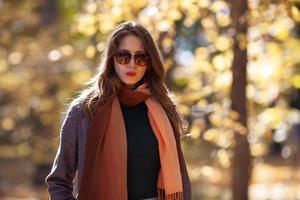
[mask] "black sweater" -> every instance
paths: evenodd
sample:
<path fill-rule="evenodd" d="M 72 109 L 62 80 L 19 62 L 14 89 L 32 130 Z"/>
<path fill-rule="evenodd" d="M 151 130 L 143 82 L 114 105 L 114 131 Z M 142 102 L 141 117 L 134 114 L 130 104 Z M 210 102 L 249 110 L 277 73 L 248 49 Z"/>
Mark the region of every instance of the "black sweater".
<path fill-rule="evenodd" d="M 143 102 L 135 106 L 126 106 L 121 103 L 121 107 L 126 129 L 127 138 L 128 158 L 127 166 L 128 166 L 127 174 L 128 198 L 130 200 L 137 200 L 146 198 L 157 197 L 157 185 L 158 175 L 160 168 L 160 163 L 158 146 L 158 142 L 152 129 L 148 118 L 147 111 L 147 107 L 144 102 Z"/>

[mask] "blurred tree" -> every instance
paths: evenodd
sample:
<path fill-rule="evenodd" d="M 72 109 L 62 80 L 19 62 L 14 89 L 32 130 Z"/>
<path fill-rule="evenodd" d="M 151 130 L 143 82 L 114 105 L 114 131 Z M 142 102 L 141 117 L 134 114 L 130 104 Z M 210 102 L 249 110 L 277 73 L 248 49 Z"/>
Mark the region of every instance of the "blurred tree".
<path fill-rule="evenodd" d="M 44 2 L 42 6 L 43 7 L 42 12 L 42 25 L 46 26 L 52 23 L 57 19 L 58 15 L 58 5 L 57 0 L 44 0 Z"/>
<path fill-rule="evenodd" d="M 237 112 L 239 115 L 238 121 L 247 129 L 247 111 L 246 104 L 247 100 L 246 96 L 247 76 L 246 68 L 248 60 L 247 59 L 247 37 L 248 15 L 249 13 L 247 0 L 234 0 L 232 4 L 232 21 L 235 32 L 233 42 L 234 40 L 233 49 L 233 63 L 232 69 L 233 77 L 231 93 L 231 104 L 232 110 Z M 251 174 L 251 170 L 250 151 L 249 144 L 247 138 L 247 131 L 235 131 L 234 134 L 235 141 L 233 149 L 234 149 L 234 154 L 232 164 L 232 194 L 233 200 L 248 200 L 248 189 L 250 181 Z"/>

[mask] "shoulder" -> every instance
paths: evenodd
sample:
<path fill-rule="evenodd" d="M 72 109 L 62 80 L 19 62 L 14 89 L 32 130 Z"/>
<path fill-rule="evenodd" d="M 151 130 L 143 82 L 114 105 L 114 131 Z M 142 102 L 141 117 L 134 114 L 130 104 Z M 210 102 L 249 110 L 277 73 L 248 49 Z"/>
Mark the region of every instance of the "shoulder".
<path fill-rule="evenodd" d="M 82 120 L 86 121 L 87 118 L 88 120 L 86 113 L 85 115 L 84 107 L 84 103 L 82 102 L 76 102 L 72 101 L 74 102 L 69 103 L 66 108 L 63 115 L 64 115 L 61 128 L 63 129 L 61 130 L 67 130 L 74 129 L 72 130 L 78 129 L 78 127 L 81 123 Z"/>
<path fill-rule="evenodd" d="M 61 129 L 61 136 L 64 143 L 73 145 L 75 140 L 77 139 L 79 131 L 81 130 L 80 126 L 81 126 L 83 118 L 86 118 L 84 112 L 84 104 L 82 103 L 76 102 L 78 103 L 71 102 L 68 106 L 65 113 L 65 117 L 62 124 Z"/>
<path fill-rule="evenodd" d="M 72 101 L 69 105 L 67 109 L 67 112 L 70 117 L 84 118 L 87 117 L 85 113 L 85 106 L 83 101 Z"/>

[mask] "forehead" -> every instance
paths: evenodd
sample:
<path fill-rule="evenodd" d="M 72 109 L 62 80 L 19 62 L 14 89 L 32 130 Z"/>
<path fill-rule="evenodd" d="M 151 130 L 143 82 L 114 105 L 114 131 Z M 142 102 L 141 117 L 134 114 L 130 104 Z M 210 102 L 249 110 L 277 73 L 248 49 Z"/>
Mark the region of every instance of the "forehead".
<path fill-rule="evenodd" d="M 122 39 L 120 44 L 118 48 L 119 49 L 125 49 L 131 51 L 129 52 L 144 51 L 144 47 L 142 42 L 141 39 L 136 36 L 132 35 L 128 35 L 126 36 Z"/>

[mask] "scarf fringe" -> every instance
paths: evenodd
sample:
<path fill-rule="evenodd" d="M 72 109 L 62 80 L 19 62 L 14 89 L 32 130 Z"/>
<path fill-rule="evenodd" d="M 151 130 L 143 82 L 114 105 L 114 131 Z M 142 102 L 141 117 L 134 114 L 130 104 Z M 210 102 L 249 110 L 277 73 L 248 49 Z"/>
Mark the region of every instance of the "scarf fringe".
<path fill-rule="evenodd" d="M 169 194 L 166 195 L 165 190 L 161 188 L 158 187 L 157 189 L 158 193 L 158 200 L 184 200 L 183 196 L 183 192 L 177 192 Z"/>

